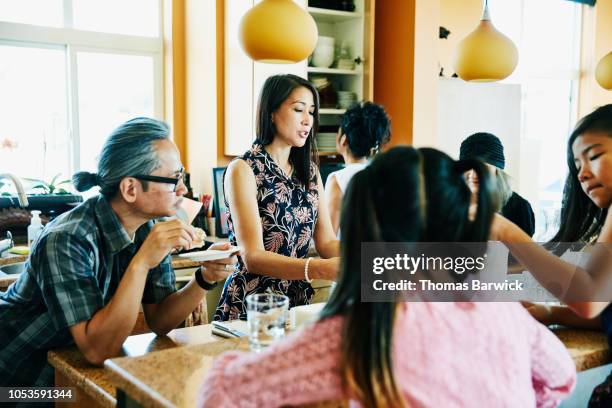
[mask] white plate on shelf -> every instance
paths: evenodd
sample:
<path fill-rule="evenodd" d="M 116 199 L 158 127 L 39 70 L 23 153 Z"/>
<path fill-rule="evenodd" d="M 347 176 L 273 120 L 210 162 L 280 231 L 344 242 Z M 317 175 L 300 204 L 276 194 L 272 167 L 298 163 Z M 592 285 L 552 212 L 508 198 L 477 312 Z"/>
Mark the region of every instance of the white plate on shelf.
<path fill-rule="evenodd" d="M 217 250 L 213 249 L 202 251 L 179 254 L 178 257 L 188 259 L 197 262 L 212 261 L 227 258 L 236 253 L 243 250 L 243 248 L 238 246 L 233 246 L 226 250 Z"/>

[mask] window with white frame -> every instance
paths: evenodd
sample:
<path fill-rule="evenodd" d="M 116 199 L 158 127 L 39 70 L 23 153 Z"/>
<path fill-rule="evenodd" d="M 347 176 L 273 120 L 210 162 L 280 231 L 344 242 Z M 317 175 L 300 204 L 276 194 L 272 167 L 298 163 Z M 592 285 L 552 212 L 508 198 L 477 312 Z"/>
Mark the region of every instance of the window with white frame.
<path fill-rule="evenodd" d="M 162 118 L 163 108 L 161 9 L 161 0 L 0 0 L 0 173 L 9 172 L 22 177 L 48 180 L 60 173 L 67 179 L 77 170 L 96 170 L 96 157 L 105 139 L 116 126 L 133 117 L 144 116 Z"/>
<path fill-rule="evenodd" d="M 522 84 L 522 126 L 520 146 L 520 193 L 530 200 L 536 215 L 536 239 L 545 240 L 559 228 L 557 224 L 562 198 L 563 185 L 567 173 L 566 154 L 566 141 L 576 120 L 577 108 L 577 91 L 580 73 L 581 12 L 583 6 L 569 1 L 557 0 L 488 0 L 493 23 L 502 32 L 513 40 L 519 51 L 519 63 L 516 70 L 505 82 Z"/>

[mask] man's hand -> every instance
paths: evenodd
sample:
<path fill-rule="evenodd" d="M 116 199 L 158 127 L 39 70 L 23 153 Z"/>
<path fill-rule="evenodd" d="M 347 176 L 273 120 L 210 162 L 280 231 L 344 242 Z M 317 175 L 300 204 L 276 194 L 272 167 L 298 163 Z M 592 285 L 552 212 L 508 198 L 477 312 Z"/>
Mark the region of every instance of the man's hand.
<path fill-rule="evenodd" d="M 195 234 L 194 228 L 178 219 L 169 221 L 159 222 L 155 224 L 137 253 L 133 259 L 145 267 L 147 271 L 155 267 L 175 248 L 191 249 Z"/>
<path fill-rule="evenodd" d="M 230 256 L 230 257 L 213 261 L 201 262 L 202 267 L 200 270 L 202 276 L 206 282 L 213 283 L 218 281 L 225 280 L 234 269 L 234 266 L 237 262 L 237 254 Z M 221 250 L 227 250 L 231 247 L 229 243 L 219 243 L 211 245 L 208 249 Z"/>

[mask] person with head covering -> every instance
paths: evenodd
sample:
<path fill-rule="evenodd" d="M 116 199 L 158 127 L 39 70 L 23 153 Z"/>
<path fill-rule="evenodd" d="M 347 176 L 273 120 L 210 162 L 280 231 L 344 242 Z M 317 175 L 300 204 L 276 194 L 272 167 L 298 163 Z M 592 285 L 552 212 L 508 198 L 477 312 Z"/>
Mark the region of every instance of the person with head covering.
<path fill-rule="evenodd" d="M 497 192 L 501 207 L 499 212 L 505 217 L 517 225 L 531 237 L 535 234 L 535 218 L 533 210 L 529 202 L 517 193 L 513 191 L 510 185 L 508 174 L 504 171 L 505 165 L 504 149 L 500 139 L 491 133 L 480 132 L 471 135 L 463 141 L 460 147 L 460 160 L 473 159 L 480 160 L 486 164 L 497 185 Z M 472 170 L 466 173 L 467 183 L 473 191 L 478 188 L 478 179 L 476 175 Z"/>

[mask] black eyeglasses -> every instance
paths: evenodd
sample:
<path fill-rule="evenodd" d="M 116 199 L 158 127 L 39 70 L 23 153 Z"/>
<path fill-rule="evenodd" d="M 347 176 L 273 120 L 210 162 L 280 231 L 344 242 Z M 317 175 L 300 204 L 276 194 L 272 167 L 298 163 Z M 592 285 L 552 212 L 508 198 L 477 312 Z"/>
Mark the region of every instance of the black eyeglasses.
<path fill-rule="evenodd" d="M 137 179 L 145 181 L 159 182 L 161 183 L 172 184 L 173 188 L 172 192 L 176 192 L 178 185 L 184 178 L 185 173 L 185 169 L 181 167 L 178 178 L 172 178 L 156 176 L 148 175 L 135 175 L 129 176 Z"/>

